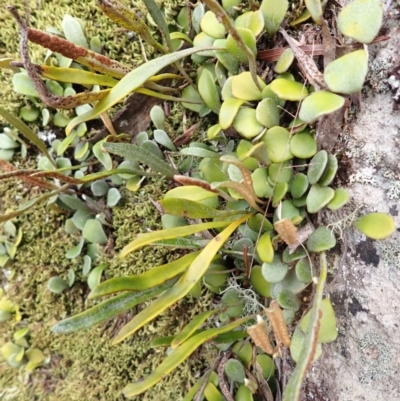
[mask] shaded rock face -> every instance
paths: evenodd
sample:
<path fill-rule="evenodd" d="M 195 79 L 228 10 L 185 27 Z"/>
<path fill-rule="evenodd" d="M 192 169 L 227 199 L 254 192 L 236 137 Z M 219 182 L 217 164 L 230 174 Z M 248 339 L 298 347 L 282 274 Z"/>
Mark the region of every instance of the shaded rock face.
<path fill-rule="evenodd" d="M 337 316 L 338 338 L 334 343 L 323 346 L 323 356 L 313 365 L 304 388 L 303 400 L 355 401 L 381 399 L 400 400 L 400 386 L 398 381 L 400 354 L 400 338 L 399 334 L 400 316 L 400 228 L 385 241 L 372 241 L 351 228 L 341 231 L 352 218 L 350 214 L 360 207 L 355 216 L 376 211 L 392 214 L 396 222 L 396 227 L 400 227 L 399 209 L 400 205 L 400 112 L 396 99 L 398 77 L 391 72 L 400 70 L 400 55 L 398 51 L 400 40 L 399 19 L 388 18 L 385 23 L 390 40 L 378 46 L 368 46 L 371 70 L 368 81 L 369 86 L 363 96 L 362 107 L 354 121 L 349 123 L 342 134 L 341 152 L 347 167 L 346 176 L 341 175 L 342 181 L 347 181 L 347 187 L 352 195 L 352 204 L 339 214 L 324 217 L 342 237 L 342 251 L 330 265 L 335 267 L 332 283 L 327 286 L 326 293 L 331 299 Z"/>

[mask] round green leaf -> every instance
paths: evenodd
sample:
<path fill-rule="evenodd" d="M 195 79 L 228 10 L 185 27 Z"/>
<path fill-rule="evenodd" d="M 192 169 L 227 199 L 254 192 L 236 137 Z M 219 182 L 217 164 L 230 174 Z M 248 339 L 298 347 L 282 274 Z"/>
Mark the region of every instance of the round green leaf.
<path fill-rule="evenodd" d="M 53 94 L 60 97 L 64 95 L 64 89 L 57 81 L 51 80 L 47 80 L 46 82 L 46 86 L 49 91 Z M 90 105 L 86 105 L 89 106 L 87 107 L 91 109 L 91 107 Z"/>
<path fill-rule="evenodd" d="M 294 252 L 290 253 L 290 249 L 291 248 L 287 247 L 282 254 L 282 259 L 284 263 L 288 263 L 289 264 L 293 262 L 307 257 L 307 255 L 305 251 L 302 247 L 298 247 Z"/>
<path fill-rule="evenodd" d="M 339 31 L 344 35 L 348 36 L 362 43 L 371 43 L 378 34 L 382 24 L 383 16 L 383 8 L 381 0 L 354 0 L 343 7 L 339 13 L 337 22 Z"/>
<path fill-rule="evenodd" d="M 103 244 L 107 243 L 108 238 L 105 234 L 101 224 L 98 220 L 94 219 L 91 219 L 87 220 L 83 228 L 82 234 L 84 239 L 91 243 L 98 244 Z"/>
<path fill-rule="evenodd" d="M 318 184 L 313 184 L 307 196 L 307 202 L 306 200 L 307 208 L 308 213 L 316 213 L 329 203 L 333 198 L 335 194 L 334 190 L 329 187 L 325 187 Z"/>
<path fill-rule="evenodd" d="M 299 118 L 303 121 L 310 124 L 316 120 L 323 115 L 329 114 L 343 107 L 345 100 L 343 97 L 326 91 L 319 91 L 313 93 L 305 98 L 301 105 L 299 113 Z"/>
<path fill-rule="evenodd" d="M 261 261 L 266 263 L 270 263 L 273 261 L 274 257 L 274 250 L 271 239 L 271 234 L 268 232 L 263 233 L 257 242 L 256 249 L 258 256 Z"/>
<path fill-rule="evenodd" d="M 156 129 L 153 133 L 154 136 L 154 140 L 159 144 L 172 151 L 176 151 L 177 150 L 175 146 L 168 135 L 164 130 L 160 129 Z"/>
<path fill-rule="evenodd" d="M 215 182 L 221 182 L 225 181 L 229 178 L 223 168 L 224 164 L 218 159 L 214 158 L 205 158 L 200 162 L 199 168 L 202 173 L 202 178 L 206 181 L 210 183 Z"/>
<path fill-rule="evenodd" d="M 237 156 L 242 162 L 249 170 L 254 170 L 259 167 L 257 166 L 259 165 L 257 161 L 254 157 L 250 157 L 249 155 L 249 151 L 254 147 L 251 142 L 244 140 L 240 140 L 236 150 L 237 150 Z"/>
<path fill-rule="evenodd" d="M 335 313 L 329 298 L 324 298 L 321 303 L 321 307 L 322 315 L 319 322 L 320 327 L 319 327 L 317 343 L 326 343 L 333 342 L 337 338 L 338 332 L 336 325 L 336 320 Z M 309 323 L 311 315 L 311 310 L 301 319 L 299 325 L 302 331 L 307 334 L 308 330 Z"/>
<path fill-rule="evenodd" d="M 359 93 L 361 90 L 368 71 L 368 57 L 367 52 L 363 49 L 361 49 L 347 54 L 329 63 L 325 69 L 324 74 L 324 79 L 328 87 L 331 91 L 346 94 Z"/>
<path fill-rule="evenodd" d="M 156 105 L 155 104 L 150 111 L 150 117 L 152 121 L 156 128 L 160 130 L 164 130 L 165 128 L 165 115 L 164 111 L 160 106 Z"/>
<path fill-rule="evenodd" d="M 346 190 L 342 188 L 335 189 L 335 193 L 333 198 L 327 205 L 328 208 L 332 210 L 337 210 L 343 206 L 348 202 L 349 198 L 349 194 Z"/>
<path fill-rule="evenodd" d="M 253 345 L 249 342 L 243 340 L 241 341 L 236 342 L 232 348 L 232 352 L 240 359 L 245 366 L 249 366 L 252 360 L 253 349 Z"/>
<path fill-rule="evenodd" d="M 72 17 L 71 15 L 65 14 L 62 22 L 62 26 L 66 39 L 77 45 L 85 48 L 89 48 L 88 44 L 86 39 L 81 25 L 77 19 Z"/>
<path fill-rule="evenodd" d="M 21 108 L 19 112 L 21 118 L 26 121 L 28 122 L 32 122 L 36 121 L 39 116 L 40 112 L 36 107 L 26 106 L 25 106 Z"/>
<path fill-rule="evenodd" d="M 310 236 L 307 241 L 307 249 L 311 252 L 322 252 L 328 250 L 332 248 L 336 245 L 336 240 L 334 235 L 331 230 L 324 226 L 320 226 Z"/>
<path fill-rule="evenodd" d="M 288 70 L 292 63 L 294 59 L 294 53 L 292 49 L 290 48 L 286 48 L 279 57 L 275 66 L 275 71 L 280 74 L 285 72 Z"/>
<path fill-rule="evenodd" d="M 275 207 L 280 203 L 286 194 L 288 190 L 288 184 L 285 182 L 281 183 L 276 183 L 276 184 L 273 191 L 272 206 Z"/>
<path fill-rule="evenodd" d="M 275 370 L 275 364 L 273 358 L 266 354 L 257 354 L 256 359 L 257 363 L 261 366 L 262 370 L 263 376 L 266 380 L 268 380 L 274 376 Z"/>
<path fill-rule="evenodd" d="M 260 9 L 256 11 L 252 11 L 246 12 L 237 17 L 234 24 L 236 28 L 245 28 L 251 30 L 256 37 L 261 33 L 264 28 L 264 18 Z"/>
<path fill-rule="evenodd" d="M 20 146 L 18 142 L 15 141 L 7 135 L 2 133 L 1 135 L 0 133 L 0 148 L 3 149 L 9 150 L 18 148 Z"/>
<path fill-rule="evenodd" d="M 73 287 L 71 286 L 74 284 L 75 280 L 75 271 L 73 269 L 69 269 L 68 272 L 67 276 L 68 280 L 68 283 L 69 287 Z"/>
<path fill-rule="evenodd" d="M 239 109 L 244 102 L 244 100 L 237 99 L 233 98 L 231 98 L 224 101 L 221 106 L 219 114 L 219 125 L 221 129 L 226 129 L 230 127 L 239 110 Z"/>
<path fill-rule="evenodd" d="M 205 13 L 205 8 L 203 4 L 202 3 L 198 3 L 198 4 L 194 9 L 192 15 L 192 24 L 194 29 L 196 33 L 199 33 L 200 31 L 200 24 L 203 17 Z"/>
<path fill-rule="evenodd" d="M 132 160 L 125 160 L 119 164 L 118 168 L 123 169 L 130 169 L 135 170 L 139 169 L 139 164 Z M 133 174 L 119 174 L 118 176 L 123 179 L 129 179 L 133 177 L 135 175 Z"/>
<path fill-rule="evenodd" d="M 53 120 L 54 125 L 61 128 L 65 128 L 71 120 L 70 118 L 66 117 L 63 113 L 59 112 L 57 112 L 54 117 Z"/>
<path fill-rule="evenodd" d="M 104 166 L 106 170 L 111 170 L 112 168 L 112 160 L 110 154 L 106 152 L 102 152 L 102 145 L 105 141 L 106 140 L 101 140 L 94 145 L 92 149 L 93 153 L 95 156 L 101 163 Z"/>
<path fill-rule="evenodd" d="M 196 47 L 212 47 L 215 40 L 215 38 L 208 36 L 205 32 L 201 32 L 195 36 L 193 40 L 193 46 Z M 199 57 L 203 60 L 205 60 L 206 59 L 201 57 L 214 57 L 214 51 L 212 50 L 205 50 L 207 51 L 202 51 L 195 54 L 191 56 L 193 60 L 193 58 Z"/>
<path fill-rule="evenodd" d="M 221 106 L 219 94 L 216 87 L 213 76 L 209 70 L 203 69 L 200 76 L 198 85 L 198 89 L 201 96 L 205 104 L 212 110 L 217 114 L 218 114 Z"/>
<path fill-rule="evenodd" d="M 76 246 L 71 247 L 66 253 L 66 258 L 71 259 L 75 258 L 80 255 L 81 252 L 84 244 L 84 240 L 82 237 L 79 242 Z"/>
<path fill-rule="evenodd" d="M 233 77 L 232 82 L 232 93 L 236 98 L 248 101 L 262 100 L 262 92 L 258 89 L 253 80 L 251 76 L 251 73 L 247 71 Z M 263 90 L 266 86 L 260 77 L 257 77 L 260 86 Z"/>
<path fill-rule="evenodd" d="M 294 311 L 298 311 L 300 306 L 300 302 L 298 298 L 293 294 L 293 292 L 287 289 L 284 289 L 280 291 L 278 297 L 277 295 L 277 300 L 279 304 L 282 308 L 289 309 Z"/>
<path fill-rule="evenodd" d="M 230 54 L 236 58 L 239 62 L 248 64 L 248 60 L 246 54 L 242 52 L 242 50 L 238 47 L 237 43 L 234 38 L 230 35 L 228 35 L 226 44 L 226 48 Z M 237 31 L 245 43 L 250 49 L 255 56 L 257 54 L 256 43 L 256 39 L 252 31 L 248 29 L 244 28 L 237 28 Z"/>
<path fill-rule="evenodd" d="M 314 21 L 319 25 L 323 24 L 322 23 L 321 19 L 322 19 L 323 12 L 322 7 L 321 0 L 305 0 L 305 4 L 309 13 Z"/>
<path fill-rule="evenodd" d="M 287 162 L 277 163 L 271 163 L 268 169 L 269 177 L 274 183 L 289 183 L 292 177 L 292 165 L 291 161 L 285 161 Z"/>
<path fill-rule="evenodd" d="M 264 126 L 268 128 L 274 127 L 279 125 L 280 114 L 280 110 L 277 106 L 276 102 L 270 98 L 266 98 L 258 103 L 256 110 L 256 117 L 258 122 Z"/>
<path fill-rule="evenodd" d="M 281 257 L 275 253 L 272 263 L 262 263 L 262 274 L 265 280 L 270 283 L 276 283 L 282 280 L 286 275 L 288 271 L 289 266 L 281 261 Z"/>
<path fill-rule="evenodd" d="M 308 168 L 307 176 L 310 184 L 315 184 L 319 181 L 323 174 L 327 165 L 328 161 L 328 154 L 325 150 L 321 150 L 311 159 L 310 164 Z"/>
<path fill-rule="evenodd" d="M 290 151 L 290 145 L 289 147 L 290 138 L 290 134 L 288 130 L 282 127 L 277 126 L 269 129 L 266 133 L 261 139 L 266 145 L 269 159 L 274 163 L 279 163 L 294 158 Z"/>
<path fill-rule="evenodd" d="M 270 87 L 271 91 L 273 92 L 281 99 L 293 101 L 298 101 L 302 100 L 307 97 L 308 93 L 307 88 L 302 83 L 285 79 L 279 78 L 281 79 L 276 79 L 271 82 Z"/>
<path fill-rule="evenodd" d="M 193 101 L 202 102 L 202 100 L 198 92 L 194 89 L 192 85 L 188 85 L 190 86 L 185 87 L 182 92 L 182 98 L 185 99 Z M 197 112 L 198 114 L 204 105 L 202 104 L 198 104 L 181 102 L 183 106 L 188 109 Z"/>
<path fill-rule="evenodd" d="M 121 195 L 118 189 L 116 188 L 110 188 L 107 194 L 107 205 L 108 207 L 112 207 L 116 206 L 121 198 Z"/>
<path fill-rule="evenodd" d="M 100 197 L 106 194 L 110 188 L 106 180 L 102 179 L 103 180 L 98 180 L 92 183 L 91 186 L 91 190 L 94 196 Z"/>
<path fill-rule="evenodd" d="M 161 221 L 164 229 L 169 229 L 183 226 L 188 225 L 187 221 L 184 217 L 176 216 L 169 214 L 165 214 L 161 217 Z"/>
<path fill-rule="evenodd" d="M 83 230 L 83 228 L 85 224 L 89 219 L 94 217 L 91 211 L 87 209 L 83 210 L 77 210 L 74 214 L 72 218 L 72 220 L 74 224 L 79 230 Z"/>
<path fill-rule="evenodd" d="M 45 359 L 45 356 L 41 350 L 37 348 L 31 348 L 25 354 L 28 360 L 28 362 L 25 368 L 26 371 L 30 371 L 40 366 L 44 363 Z"/>
<path fill-rule="evenodd" d="M 257 168 L 251 175 L 253 184 L 253 188 L 258 198 L 268 198 L 272 197 L 273 193 L 273 189 L 269 184 L 267 180 L 268 176 L 268 170 L 265 168 Z"/>
<path fill-rule="evenodd" d="M 28 96 L 39 98 L 39 95 L 31 81 L 29 77 L 26 72 L 20 72 L 22 73 L 17 73 L 13 75 L 12 82 L 13 86 L 13 90 L 17 93 Z"/>
<path fill-rule="evenodd" d="M 329 154 L 328 157 L 327 164 L 323 173 L 321 177 L 318 181 L 319 185 L 325 186 L 329 185 L 333 180 L 336 174 L 338 167 L 338 162 L 336 156 Z"/>
<path fill-rule="evenodd" d="M 235 289 L 228 289 L 223 295 L 221 299 L 221 302 L 222 306 L 227 307 L 226 314 L 230 317 L 237 317 L 243 315 L 244 300 L 240 295 Z"/>
<path fill-rule="evenodd" d="M 234 76 L 238 74 L 239 72 L 239 63 L 237 59 L 230 53 L 226 50 L 216 50 L 215 55 L 220 63 L 225 67 L 227 71 L 231 73 Z M 218 39 L 214 42 L 213 46 L 219 48 L 226 48 L 226 44 L 227 40 L 225 39 Z"/>
<path fill-rule="evenodd" d="M 91 264 L 92 260 L 91 260 L 90 256 L 86 255 L 83 256 L 83 260 L 82 275 L 84 276 L 88 275 L 91 269 Z"/>
<path fill-rule="evenodd" d="M 68 289 L 68 283 L 63 279 L 60 277 L 56 276 L 49 279 L 47 286 L 50 291 L 54 293 L 61 294 L 67 287 Z"/>
<path fill-rule="evenodd" d="M 229 277 L 229 273 L 222 273 L 228 269 L 223 265 L 219 264 L 211 264 L 207 270 L 203 278 L 203 282 L 204 282 L 206 286 L 209 285 L 213 287 L 211 288 L 216 288 L 218 289 L 217 293 L 219 294 L 219 289 L 221 289 L 226 283 L 227 278 Z"/>
<path fill-rule="evenodd" d="M 356 220 L 354 224 L 360 231 L 368 237 L 374 239 L 382 239 L 386 238 L 392 234 L 395 230 L 395 226 L 394 219 L 389 215 L 382 213 L 370 213 Z"/>
<path fill-rule="evenodd" d="M 310 283 L 312 279 L 310 262 L 309 262 L 308 258 L 302 258 L 296 263 L 295 270 L 296 275 L 298 279 L 304 283 Z"/>
<path fill-rule="evenodd" d="M 0 159 L 7 161 L 11 161 L 13 157 L 14 153 L 14 151 L 12 150 L 5 150 L 0 148 Z"/>
<path fill-rule="evenodd" d="M 250 389 L 250 388 L 243 384 L 241 384 L 236 391 L 235 400 L 240 401 L 252 401 L 254 400 L 252 392 Z"/>
<path fill-rule="evenodd" d="M 245 371 L 243 366 L 242 363 L 235 359 L 229 359 L 225 365 L 224 371 L 228 378 L 237 382 L 238 383 L 244 383 L 244 380 L 246 377 Z"/>
<path fill-rule="evenodd" d="M 207 11 L 204 15 L 202 19 L 201 18 L 200 26 L 203 32 L 204 32 L 209 36 L 216 39 L 221 39 L 225 38 L 226 32 L 223 24 L 220 23 L 217 19 L 216 15 L 211 11 Z"/>
<path fill-rule="evenodd" d="M 280 293 L 284 290 L 289 290 L 293 295 L 298 294 L 302 292 L 306 286 L 303 282 L 298 279 L 296 275 L 295 269 L 290 269 L 289 271 L 282 281 L 279 282 L 274 285 L 271 290 L 272 295 L 278 298 Z M 292 309 L 291 307 L 286 309 Z"/>
<path fill-rule="evenodd" d="M 262 232 L 270 232 L 274 230 L 273 226 L 269 220 L 260 213 L 258 213 L 254 215 L 248 220 L 248 227 L 254 231 L 258 231 L 261 229 Z"/>
<path fill-rule="evenodd" d="M 300 198 L 304 195 L 308 188 L 309 184 L 308 179 L 306 175 L 302 173 L 297 173 L 294 178 L 291 184 L 290 191 L 291 191 L 291 195 L 295 198 Z"/>
<path fill-rule="evenodd" d="M 92 290 L 100 283 L 101 277 L 103 271 L 107 265 L 106 264 L 102 264 L 100 265 L 95 267 L 90 273 L 87 280 L 88 285 L 91 290 Z"/>
<path fill-rule="evenodd" d="M 264 127 L 257 122 L 256 115 L 256 110 L 252 108 L 248 107 L 241 107 L 238 112 L 233 122 L 233 126 L 238 133 L 243 137 L 247 139 L 251 139 L 260 134 Z"/>
<path fill-rule="evenodd" d="M 266 281 L 262 273 L 262 267 L 260 266 L 254 266 L 251 271 L 250 278 L 250 282 L 257 294 L 258 294 L 265 297 L 270 297 L 270 282 Z"/>
<path fill-rule="evenodd" d="M 215 125 L 209 127 L 207 131 L 207 138 L 211 140 L 215 138 L 219 135 L 222 130 L 221 126 L 219 124 L 215 124 Z"/>
<path fill-rule="evenodd" d="M 307 133 L 298 133 L 293 136 L 290 141 L 290 152 L 296 157 L 305 159 L 309 158 L 313 156 L 317 153 L 317 143 L 313 136 Z"/>
<path fill-rule="evenodd" d="M 260 9 L 263 15 L 265 24 L 265 28 L 271 37 L 276 34 L 285 16 L 289 6 L 289 2 L 286 0 L 263 0 L 261 4 Z"/>

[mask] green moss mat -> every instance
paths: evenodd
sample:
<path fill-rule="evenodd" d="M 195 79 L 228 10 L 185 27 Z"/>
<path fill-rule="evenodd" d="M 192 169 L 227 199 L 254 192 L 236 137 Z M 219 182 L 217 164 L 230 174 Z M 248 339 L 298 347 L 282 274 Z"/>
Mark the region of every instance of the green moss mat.
<path fill-rule="evenodd" d="M 149 349 L 149 342 L 155 337 L 176 333 L 196 313 L 209 307 L 212 299 L 207 293 L 201 302 L 189 298 L 177 304 L 169 311 L 128 340 L 111 348 L 110 340 L 124 324 L 132 318 L 135 311 L 129 312 L 94 328 L 69 335 L 55 335 L 50 332 L 50 327 L 60 319 L 81 312 L 94 303 L 85 301 L 88 291 L 86 280 L 82 275 L 82 258 L 71 260 L 65 258 L 65 251 L 77 241 L 74 237 L 66 235 L 63 227 L 65 216 L 50 212 L 43 206 L 20 218 L 16 224 L 23 230 L 23 240 L 12 265 L 13 277 L 8 283 L 8 295 L 20 308 L 23 318 L 20 323 L 7 322 L 0 325 L 0 344 L 11 340 L 14 331 L 25 326 L 30 328 L 30 345 L 42 349 L 50 362 L 29 374 L 22 370 L 9 368 L 4 361 L 0 362 L 0 393 L 13 394 L 13 400 L 113 400 L 123 399 L 118 395 L 126 383 L 136 380 L 152 371 L 165 357 L 165 349 Z M 162 186 L 150 183 L 137 196 L 130 193 L 125 194 L 125 205 L 114 209 L 114 231 L 116 252 L 146 226 L 153 228 L 158 228 L 159 219 L 154 208 L 148 199 L 148 195 L 157 200 Z M 179 400 L 204 368 L 204 360 L 198 354 L 158 385 L 140 398 L 144 400 Z M 110 259 L 104 255 L 100 258 L 110 264 L 105 273 L 108 277 L 141 272 L 153 264 L 160 264 L 175 256 L 169 249 L 148 247 L 131 255 L 126 260 Z M 47 290 L 47 282 L 54 274 L 66 278 L 67 270 L 72 268 L 78 276 L 73 286 L 61 295 L 56 295 Z M 9 182 L 1 182 L 0 195 L 4 201 L 4 209 L 15 206 L 15 197 L 20 193 L 21 185 Z"/>
<path fill-rule="evenodd" d="M 30 12 L 29 25 L 34 28 L 44 30 L 49 27 L 54 27 L 62 31 L 61 24 L 64 15 L 68 14 L 82 19 L 86 25 L 86 34 L 89 39 L 94 36 L 99 36 L 104 49 L 104 54 L 132 68 L 143 63 L 143 51 L 137 36 L 121 28 L 107 18 L 96 5 L 96 1 L 62 0 L 29 0 Z M 5 4 L 11 4 L 17 6 L 22 14 L 24 9 L 24 0 L 6 0 L 0 7 L 0 19 L 1 23 L 0 36 L 0 58 L 9 57 L 19 60 L 19 36 L 16 23 L 7 10 Z M 10 111 L 14 111 L 27 101 L 24 97 L 14 93 L 11 84 L 12 74 L 11 70 L 0 69 L 0 93 L 1 97 L 0 104 Z M 167 1 L 158 1 L 168 20 L 173 21 L 179 7 L 186 3 L 181 0 L 169 0 Z M 42 63 L 46 54 L 46 50 L 35 44 L 30 44 L 30 54 L 33 61 L 37 63 Z M 143 15 L 148 15 L 143 4 L 135 1 L 135 10 Z M 147 57 L 151 58 L 154 52 L 150 46 L 142 45 Z M 149 24 L 150 28 L 154 29 L 154 33 L 158 35 L 155 28 Z M 123 2 L 130 6 L 132 2 Z"/>

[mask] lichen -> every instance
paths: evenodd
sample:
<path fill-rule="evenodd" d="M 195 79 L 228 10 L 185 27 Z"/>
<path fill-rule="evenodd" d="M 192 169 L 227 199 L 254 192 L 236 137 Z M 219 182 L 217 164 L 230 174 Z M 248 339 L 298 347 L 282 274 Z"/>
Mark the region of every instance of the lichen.
<path fill-rule="evenodd" d="M 355 173 L 350 175 L 349 178 L 349 184 L 353 184 L 357 183 L 365 185 L 370 185 L 374 187 L 378 187 L 379 183 L 378 182 L 374 176 L 365 174 L 359 171 Z"/>
<path fill-rule="evenodd" d="M 380 380 L 392 374 L 391 361 L 391 354 L 389 345 L 385 344 L 381 337 L 375 333 L 367 333 L 364 337 L 358 340 L 358 345 L 361 352 L 360 366 L 365 366 L 359 377 L 359 381 L 363 383 Z"/>
<path fill-rule="evenodd" d="M 387 59 L 380 59 L 376 58 L 368 63 L 368 73 L 366 78 L 366 82 L 372 89 L 376 93 L 384 93 L 389 90 L 388 79 L 388 72 L 393 66 L 391 60 Z"/>
<path fill-rule="evenodd" d="M 381 260 L 385 265 L 387 267 L 395 268 L 400 270 L 400 244 L 396 241 L 392 241 L 389 239 L 377 242 L 377 246 Z"/>

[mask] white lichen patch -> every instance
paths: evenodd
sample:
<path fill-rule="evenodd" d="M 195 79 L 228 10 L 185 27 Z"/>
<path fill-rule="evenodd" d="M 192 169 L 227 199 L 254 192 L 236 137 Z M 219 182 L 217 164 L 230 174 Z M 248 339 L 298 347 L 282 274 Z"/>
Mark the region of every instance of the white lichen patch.
<path fill-rule="evenodd" d="M 381 242 L 377 243 L 377 247 L 379 251 L 379 254 L 383 263 L 384 263 L 386 267 L 392 267 L 400 270 L 400 244 L 395 241 L 386 240 Z"/>
<path fill-rule="evenodd" d="M 391 368 L 391 354 L 389 344 L 386 344 L 384 339 L 376 333 L 367 333 L 365 336 L 357 341 L 361 352 L 361 361 L 364 366 L 364 368 L 359 378 L 360 383 L 364 383 L 372 381 L 382 380 L 385 376 L 389 376 L 394 373 Z"/>
<path fill-rule="evenodd" d="M 367 84 L 369 85 L 373 92 L 378 93 L 384 93 L 389 90 L 388 77 L 388 72 L 393 66 L 392 60 L 389 57 L 383 58 L 378 57 L 368 63 L 368 73 L 366 79 Z"/>

